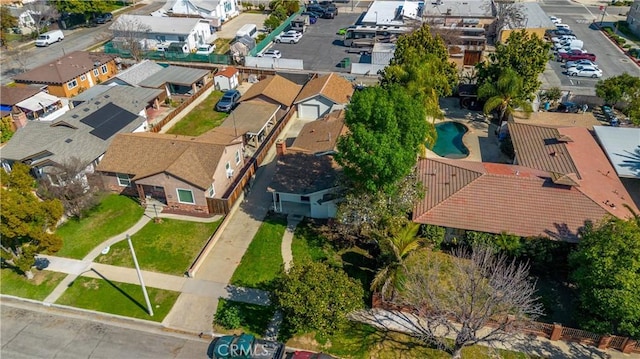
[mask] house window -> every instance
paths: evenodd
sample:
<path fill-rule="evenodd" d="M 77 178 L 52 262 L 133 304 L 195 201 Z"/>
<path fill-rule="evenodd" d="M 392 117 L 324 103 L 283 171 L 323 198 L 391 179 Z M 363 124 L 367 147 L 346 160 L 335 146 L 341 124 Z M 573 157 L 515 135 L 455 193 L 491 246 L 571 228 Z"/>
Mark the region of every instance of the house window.
<path fill-rule="evenodd" d="M 101 68 L 101 72 L 102 74 L 106 74 L 108 70 L 106 63 L 105 65 L 102 65 Z"/>
<path fill-rule="evenodd" d="M 300 198 L 301 202 L 310 202 L 310 197 L 308 196 L 301 196 Z"/>
<path fill-rule="evenodd" d="M 234 171 L 231 167 L 230 162 L 227 162 L 225 168 L 226 168 L 226 172 L 227 178 L 232 178 L 234 173 Z"/>
<path fill-rule="evenodd" d="M 239 164 L 240 164 L 241 160 L 241 155 L 240 150 L 237 150 L 235 156 L 236 165 Z"/>
<path fill-rule="evenodd" d="M 227 162 L 225 166 L 225 168 L 227 171 L 231 169 L 231 167 L 230 162 Z"/>
<path fill-rule="evenodd" d="M 116 175 L 119 186 L 126 187 L 130 186 L 131 183 L 129 175 L 117 173 Z"/>
<path fill-rule="evenodd" d="M 78 86 L 77 82 L 78 81 L 74 79 L 74 80 L 71 81 L 67 83 L 67 85 L 68 89 L 72 89 Z"/>
<path fill-rule="evenodd" d="M 99 76 L 99 72 L 98 69 L 94 69 L 93 72 L 94 76 L 97 76 L 95 77 Z"/>
<path fill-rule="evenodd" d="M 215 196 L 215 188 L 213 182 L 212 185 L 208 188 L 207 193 L 207 197 L 212 198 Z"/>
<path fill-rule="evenodd" d="M 84 75 L 81 75 L 80 79 L 82 80 L 80 81 L 85 81 L 86 79 L 86 75 L 82 74 Z"/>
<path fill-rule="evenodd" d="M 224 4 L 224 8 L 225 12 L 230 12 L 232 7 L 230 2 L 225 2 Z"/>
<path fill-rule="evenodd" d="M 181 203 L 191 204 L 195 204 L 193 193 L 191 190 L 187 189 L 177 189 L 178 201 Z"/>
<path fill-rule="evenodd" d="M 183 36 L 178 36 L 178 40 L 179 42 L 183 42 L 185 41 L 185 37 Z"/>

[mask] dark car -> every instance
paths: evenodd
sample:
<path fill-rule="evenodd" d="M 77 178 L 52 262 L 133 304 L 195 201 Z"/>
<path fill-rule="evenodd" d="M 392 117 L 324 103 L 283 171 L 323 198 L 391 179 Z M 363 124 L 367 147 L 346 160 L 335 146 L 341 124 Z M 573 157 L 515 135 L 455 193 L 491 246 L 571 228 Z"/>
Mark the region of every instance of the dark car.
<path fill-rule="evenodd" d="M 105 24 L 105 23 L 113 20 L 113 15 L 110 13 L 105 13 L 97 16 L 94 21 L 95 21 L 96 24 Z"/>
<path fill-rule="evenodd" d="M 577 113 L 580 111 L 580 107 L 578 104 L 571 102 L 562 102 L 558 107 L 555 112 L 575 113 Z"/>
<path fill-rule="evenodd" d="M 612 108 L 609 106 L 602 106 L 602 111 L 605 116 L 605 119 L 609 122 L 613 124 L 613 123 L 617 123 L 620 121 L 619 120 L 616 115 Z"/>
<path fill-rule="evenodd" d="M 317 13 L 309 11 L 306 11 L 301 13 L 301 15 L 304 15 L 309 16 L 310 24 L 314 24 L 318 21 L 316 20 L 321 17 L 321 15 Z"/>
<path fill-rule="evenodd" d="M 221 112 L 229 112 L 236 107 L 241 96 L 240 92 L 237 90 L 230 90 L 226 91 L 216 105 L 214 110 Z"/>
<path fill-rule="evenodd" d="M 325 11 L 325 15 L 326 13 L 330 13 L 332 17 L 330 18 L 333 18 L 337 16 L 338 14 L 338 9 L 335 7 L 327 7 Z"/>
<path fill-rule="evenodd" d="M 318 17 L 324 17 L 325 12 L 326 12 L 325 8 L 319 5 L 310 5 L 306 8 L 306 12 L 312 12 L 317 14 L 321 16 Z"/>

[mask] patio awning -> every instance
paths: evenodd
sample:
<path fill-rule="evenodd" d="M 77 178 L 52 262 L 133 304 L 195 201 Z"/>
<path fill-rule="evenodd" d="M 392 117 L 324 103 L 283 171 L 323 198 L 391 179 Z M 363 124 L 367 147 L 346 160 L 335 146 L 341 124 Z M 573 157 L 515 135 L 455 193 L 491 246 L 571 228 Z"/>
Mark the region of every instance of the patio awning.
<path fill-rule="evenodd" d="M 32 111 L 37 111 L 42 110 L 51 105 L 59 101 L 57 97 L 51 95 L 43 92 L 41 92 L 27 99 L 16 104 L 18 107 Z"/>

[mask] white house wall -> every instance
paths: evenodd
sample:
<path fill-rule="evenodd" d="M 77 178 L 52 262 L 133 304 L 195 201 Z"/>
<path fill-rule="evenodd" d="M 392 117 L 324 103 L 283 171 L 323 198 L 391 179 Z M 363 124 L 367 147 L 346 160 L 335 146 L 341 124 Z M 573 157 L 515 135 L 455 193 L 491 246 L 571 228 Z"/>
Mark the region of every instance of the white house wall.
<path fill-rule="evenodd" d="M 298 113 L 300 118 L 311 119 L 316 119 L 320 118 L 329 113 L 334 104 L 335 103 L 322 96 L 318 95 L 314 97 L 303 102 L 298 105 Z"/>
<path fill-rule="evenodd" d="M 276 203 L 277 211 L 280 211 L 280 204 L 282 204 L 282 213 L 288 213 L 287 205 L 290 203 L 294 203 L 297 205 L 307 205 L 309 209 L 310 218 L 326 219 L 335 217 L 337 210 L 336 204 L 332 201 L 328 201 L 320 203 L 317 203 L 322 200 L 324 195 L 333 189 L 327 189 L 307 195 L 309 197 L 309 201 L 301 201 L 301 195 L 297 194 L 283 193 L 279 192 L 280 203 Z"/>

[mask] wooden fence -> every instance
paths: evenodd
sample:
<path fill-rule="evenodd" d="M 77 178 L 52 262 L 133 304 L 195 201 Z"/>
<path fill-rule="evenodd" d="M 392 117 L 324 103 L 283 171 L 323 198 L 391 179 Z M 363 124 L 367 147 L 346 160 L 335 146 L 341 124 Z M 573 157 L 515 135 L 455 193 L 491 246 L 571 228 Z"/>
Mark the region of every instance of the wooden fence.
<path fill-rule="evenodd" d="M 150 131 L 155 133 L 159 132 L 162 128 L 174 118 L 188 106 L 192 103 L 199 97 L 207 90 L 214 85 L 214 81 L 212 80 L 205 84 L 196 92 L 190 97 L 184 101 L 164 118 L 159 122 L 154 124 Z"/>

